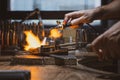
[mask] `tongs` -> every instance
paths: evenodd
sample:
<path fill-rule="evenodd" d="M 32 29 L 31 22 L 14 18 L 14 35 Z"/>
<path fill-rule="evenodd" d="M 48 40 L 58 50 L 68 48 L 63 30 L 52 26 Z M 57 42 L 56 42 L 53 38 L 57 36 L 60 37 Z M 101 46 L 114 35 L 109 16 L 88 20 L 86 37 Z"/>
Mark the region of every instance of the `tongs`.
<path fill-rule="evenodd" d="M 68 22 L 64 21 L 61 23 L 60 21 L 56 21 L 57 23 L 56 29 L 57 28 L 61 28 L 62 29 L 66 28 L 70 26 L 72 26 L 71 23 L 72 18 L 71 18 L 67 21 Z M 92 24 L 86 23 L 85 24 L 89 26 L 87 27 L 89 27 L 95 31 L 97 33 L 98 33 L 100 32 L 93 27 L 95 26 L 90 25 Z"/>

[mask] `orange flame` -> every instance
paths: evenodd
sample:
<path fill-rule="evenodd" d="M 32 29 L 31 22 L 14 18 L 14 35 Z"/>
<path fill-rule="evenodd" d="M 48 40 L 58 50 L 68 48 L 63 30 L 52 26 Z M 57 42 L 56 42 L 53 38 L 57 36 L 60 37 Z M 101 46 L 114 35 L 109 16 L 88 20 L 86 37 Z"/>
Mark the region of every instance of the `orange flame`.
<path fill-rule="evenodd" d="M 24 50 L 28 51 L 28 50 L 32 49 L 36 49 L 37 48 L 42 46 L 40 45 L 45 45 L 45 40 L 44 40 L 41 42 L 39 38 L 37 37 L 39 36 L 35 36 L 32 32 L 33 31 L 24 31 L 24 32 L 26 36 L 26 40 L 27 44 L 25 45 L 24 46 Z"/>
<path fill-rule="evenodd" d="M 61 34 L 58 29 L 54 29 L 50 30 L 50 36 L 48 37 L 57 38 L 58 38 L 62 36 L 62 32 Z"/>
<path fill-rule="evenodd" d="M 24 50 L 29 51 L 27 50 L 35 49 L 39 47 L 41 47 L 41 45 L 48 45 L 46 41 L 47 37 L 44 37 L 45 34 L 44 30 L 41 35 L 45 38 L 42 40 L 44 41 L 40 41 L 39 37 L 33 34 L 32 31 L 24 31 L 24 32 L 26 36 L 26 40 L 27 44 L 25 45 L 24 46 Z M 48 36 L 55 39 L 58 38 L 62 36 L 62 32 L 61 34 L 58 29 L 53 29 L 51 30 L 50 31 L 50 36 Z"/>

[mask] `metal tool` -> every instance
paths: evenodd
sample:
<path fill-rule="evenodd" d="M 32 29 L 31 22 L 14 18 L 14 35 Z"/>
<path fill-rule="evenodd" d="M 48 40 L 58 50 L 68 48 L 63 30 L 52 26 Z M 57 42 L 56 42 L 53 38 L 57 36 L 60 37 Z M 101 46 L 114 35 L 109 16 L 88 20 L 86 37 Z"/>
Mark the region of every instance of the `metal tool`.
<path fill-rule="evenodd" d="M 63 32 L 63 28 L 64 29 L 68 27 L 71 26 L 71 23 L 69 22 L 65 24 L 63 20 L 62 24 L 60 21 L 56 21 L 57 24 L 58 25 L 52 28 L 57 28 L 61 34 Z"/>
<path fill-rule="evenodd" d="M 0 80 L 30 80 L 31 78 L 31 72 L 27 70 L 0 70 Z"/>
<path fill-rule="evenodd" d="M 57 21 L 57 25 L 56 28 L 62 28 L 62 29 L 66 28 L 70 26 L 72 26 L 71 23 L 72 18 L 71 18 L 67 21 L 63 21 L 62 23 L 59 21 Z M 89 27 L 95 31 L 97 33 L 101 33 L 99 31 L 94 28 L 94 26 L 90 25 L 92 24 L 86 23 L 88 26 Z"/>
<path fill-rule="evenodd" d="M 37 16 L 39 20 L 40 23 L 42 23 L 43 30 L 44 28 L 44 24 L 43 26 L 42 18 L 40 12 L 40 11 L 37 7 L 34 11 L 27 16 L 22 20 L 21 21 L 20 23 L 24 23 L 23 22 L 28 19 L 32 16 L 36 14 L 37 14 Z"/>
<path fill-rule="evenodd" d="M 68 22 L 64 21 L 61 23 L 60 21 L 56 21 L 57 23 L 56 29 L 57 28 L 62 28 L 63 29 L 68 27 L 71 26 L 71 22 L 72 18 L 70 18 Z"/>

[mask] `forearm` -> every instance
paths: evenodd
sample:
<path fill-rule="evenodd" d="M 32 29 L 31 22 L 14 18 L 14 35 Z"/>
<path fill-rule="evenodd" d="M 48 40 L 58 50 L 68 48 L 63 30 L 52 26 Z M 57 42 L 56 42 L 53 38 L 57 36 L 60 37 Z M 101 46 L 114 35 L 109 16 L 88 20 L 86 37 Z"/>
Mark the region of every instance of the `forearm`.
<path fill-rule="evenodd" d="M 108 19 L 120 19 L 120 0 L 115 0 L 110 3 L 110 4 L 100 7 L 94 9 L 94 19 L 93 17 L 94 20 L 99 19 L 103 20 Z"/>

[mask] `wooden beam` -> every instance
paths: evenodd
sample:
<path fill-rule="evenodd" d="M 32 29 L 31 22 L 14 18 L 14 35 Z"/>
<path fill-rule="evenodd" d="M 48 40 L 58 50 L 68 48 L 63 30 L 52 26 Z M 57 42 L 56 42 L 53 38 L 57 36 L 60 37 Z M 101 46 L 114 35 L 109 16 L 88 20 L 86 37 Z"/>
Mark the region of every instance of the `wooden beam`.
<path fill-rule="evenodd" d="M 43 19 L 63 19 L 65 14 L 73 11 L 41 11 L 42 20 Z M 1 19 L 23 19 L 31 13 L 33 12 L 31 11 L 10 11 L 6 12 L 7 13 L 3 16 L 1 16 Z M 32 16 L 28 19 L 37 19 L 37 15 L 33 15 L 35 16 Z"/>

